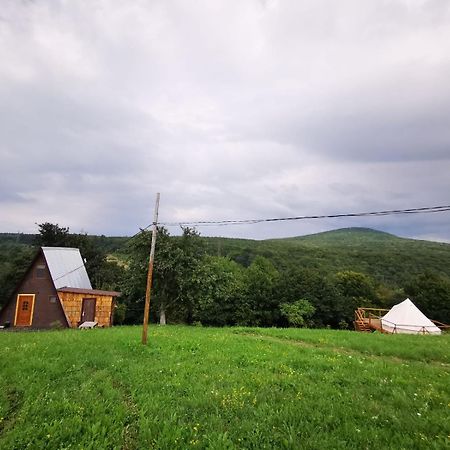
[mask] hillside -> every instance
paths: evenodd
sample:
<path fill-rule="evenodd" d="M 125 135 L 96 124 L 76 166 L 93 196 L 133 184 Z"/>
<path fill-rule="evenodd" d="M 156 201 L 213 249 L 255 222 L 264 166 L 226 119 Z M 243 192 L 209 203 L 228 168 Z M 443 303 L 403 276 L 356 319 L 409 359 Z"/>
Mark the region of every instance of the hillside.
<path fill-rule="evenodd" d="M 339 229 L 302 236 L 278 239 L 271 240 L 273 241 L 279 240 L 306 244 L 319 246 L 334 245 L 353 245 L 373 243 L 377 244 L 381 242 L 405 240 L 404 238 L 400 238 L 392 234 L 374 229 L 357 227 Z"/>
<path fill-rule="evenodd" d="M 293 265 L 297 265 L 316 269 L 323 273 L 337 272 L 344 270 L 360 271 L 369 274 L 379 281 L 390 284 L 400 284 L 414 275 L 429 271 L 443 275 L 450 276 L 450 244 L 432 242 L 401 238 L 384 232 L 363 228 L 345 228 L 311 235 L 288 238 L 259 241 L 219 238 L 205 238 L 209 251 L 226 255 L 247 266 L 256 255 L 264 256 L 272 260 L 278 268 L 283 268 Z"/>
<path fill-rule="evenodd" d="M 282 269 L 293 266 L 312 268 L 324 274 L 333 273 L 345 270 L 352 270 L 366 273 L 374 277 L 377 281 L 399 286 L 413 276 L 421 273 L 430 272 L 450 277 L 450 244 L 401 238 L 391 234 L 367 228 L 346 228 L 309 235 L 279 239 L 258 240 L 211 237 L 203 237 L 202 241 L 208 254 L 226 256 L 247 267 L 256 256 L 263 256 L 271 260 L 277 268 Z M 34 235 L 0 233 L 0 262 L 6 265 L 5 254 L 16 248 L 28 254 Z M 128 238 L 122 237 L 90 236 L 93 242 L 107 253 L 122 258 Z"/>

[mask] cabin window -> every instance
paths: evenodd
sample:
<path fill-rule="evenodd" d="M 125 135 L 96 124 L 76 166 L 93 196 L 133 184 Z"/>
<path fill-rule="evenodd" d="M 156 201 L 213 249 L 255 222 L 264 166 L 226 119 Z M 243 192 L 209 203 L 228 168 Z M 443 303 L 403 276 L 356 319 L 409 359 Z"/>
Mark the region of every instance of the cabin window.
<path fill-rule="evenodd" d="M 51 304 L 55 304 L 57 299 L 57 297 L 55 296 L 49 296 L 49 301 Z"/>
<path fill-rule="evenodd" d="M 37 278 L 45 278 L 46 272 L 46 266 L 44 265 L 38 265 L 36 268 L 36 273 L 35 271 L 36 277 Z"/>

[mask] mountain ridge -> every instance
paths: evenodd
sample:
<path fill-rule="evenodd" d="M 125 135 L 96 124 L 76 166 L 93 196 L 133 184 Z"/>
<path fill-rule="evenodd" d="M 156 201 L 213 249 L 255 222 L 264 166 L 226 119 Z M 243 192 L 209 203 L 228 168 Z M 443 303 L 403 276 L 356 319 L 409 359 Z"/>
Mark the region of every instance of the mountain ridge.
<path fill-rule="evenodd" d="M 217 239 L 232 240 L 244 242 L 271 242 L 294 241 L 330 240 L 337 241 L 340 239 L 345 240 L 356 237 L 369 238 L 372 240 L 398 240 L 439 244 L 450 246 L 450 243 L 432 240 L 420 239 L 398 236 L 392 233 L 368 227 L 344 227 L 315 233 L 275 238 L 258 239 L 217 236 L 200 236 L 206 239 Z M 10 232 L 0 232 L 0 242 L 14 242 L 18 243 L 31 244 L 34 238 L 37 234 L 30 233 Z M 111 236 L 92 234 L 87 235 L 94 239 L 116 240 L 118 244 L 131 238 L 129 236 L 125 236 L 111 235 Z"/>

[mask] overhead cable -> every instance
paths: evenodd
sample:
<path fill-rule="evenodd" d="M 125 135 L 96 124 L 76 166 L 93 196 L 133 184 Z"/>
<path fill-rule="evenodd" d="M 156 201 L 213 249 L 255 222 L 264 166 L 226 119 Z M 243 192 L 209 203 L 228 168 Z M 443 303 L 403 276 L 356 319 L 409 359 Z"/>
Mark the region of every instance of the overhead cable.
<path fill-rule="evenodd" d="M 375 211 L 368 212 L 342 213 L 323 215 L 312 215 L 296 216 L 276 218 L 247 219 L 225 220 L 206 220 L 192 221 L 162 222 L 158 225 L 167 226 L 222 226 L 246 224 L 254 224 L 268 222 L 292 221 L 307 220 L 326 219 L 351 217 L 373 217 L 394 215 L 420 214 L 446 212 L 450 211 L 450 205 L 442 205 L 444 206 L 439 206 L 415 208 Z M 144 230 L 150 227 L 153 224 L 149 224 Z"/>

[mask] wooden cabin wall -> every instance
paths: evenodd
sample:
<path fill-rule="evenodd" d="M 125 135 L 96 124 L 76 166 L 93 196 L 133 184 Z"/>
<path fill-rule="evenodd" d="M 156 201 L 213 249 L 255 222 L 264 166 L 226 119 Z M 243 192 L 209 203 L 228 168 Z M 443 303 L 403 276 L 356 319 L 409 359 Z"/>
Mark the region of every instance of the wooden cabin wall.
<path fill-rule="evenodd" d="M 113 304 L 113 297 L 104 295 L 94 295 L 83 293 L 62 292 L 58 292 L 59 297 L 64 308 L 67 317 L 70 323 L 72 328 L 78 327 L 81 317 L 83 298 L 96 298 L 96 306 L 95 321 L 101 326 L 108 327 L 112 325 L 111 321 Z"/>
<path fill-rule="evenodd" d="M 31 326 L 22 327 L 20 328 L 42 329 L 56 327 L 68 327 L 64 313 L 60 304 L 57 300 L 57 293 L 54 287 L 47 264 L 41 251 L 32 263 L 10 301 L 5 306 L 0 313 L 0 325 L 4 325 L 8 321 L 10 326 L 14 326 L 16 310 L 17 296 L 20 294 L 33 294 L 35 295 Z M 38 275 L 37 270 L 38 266 L 46 268 Z"/>

